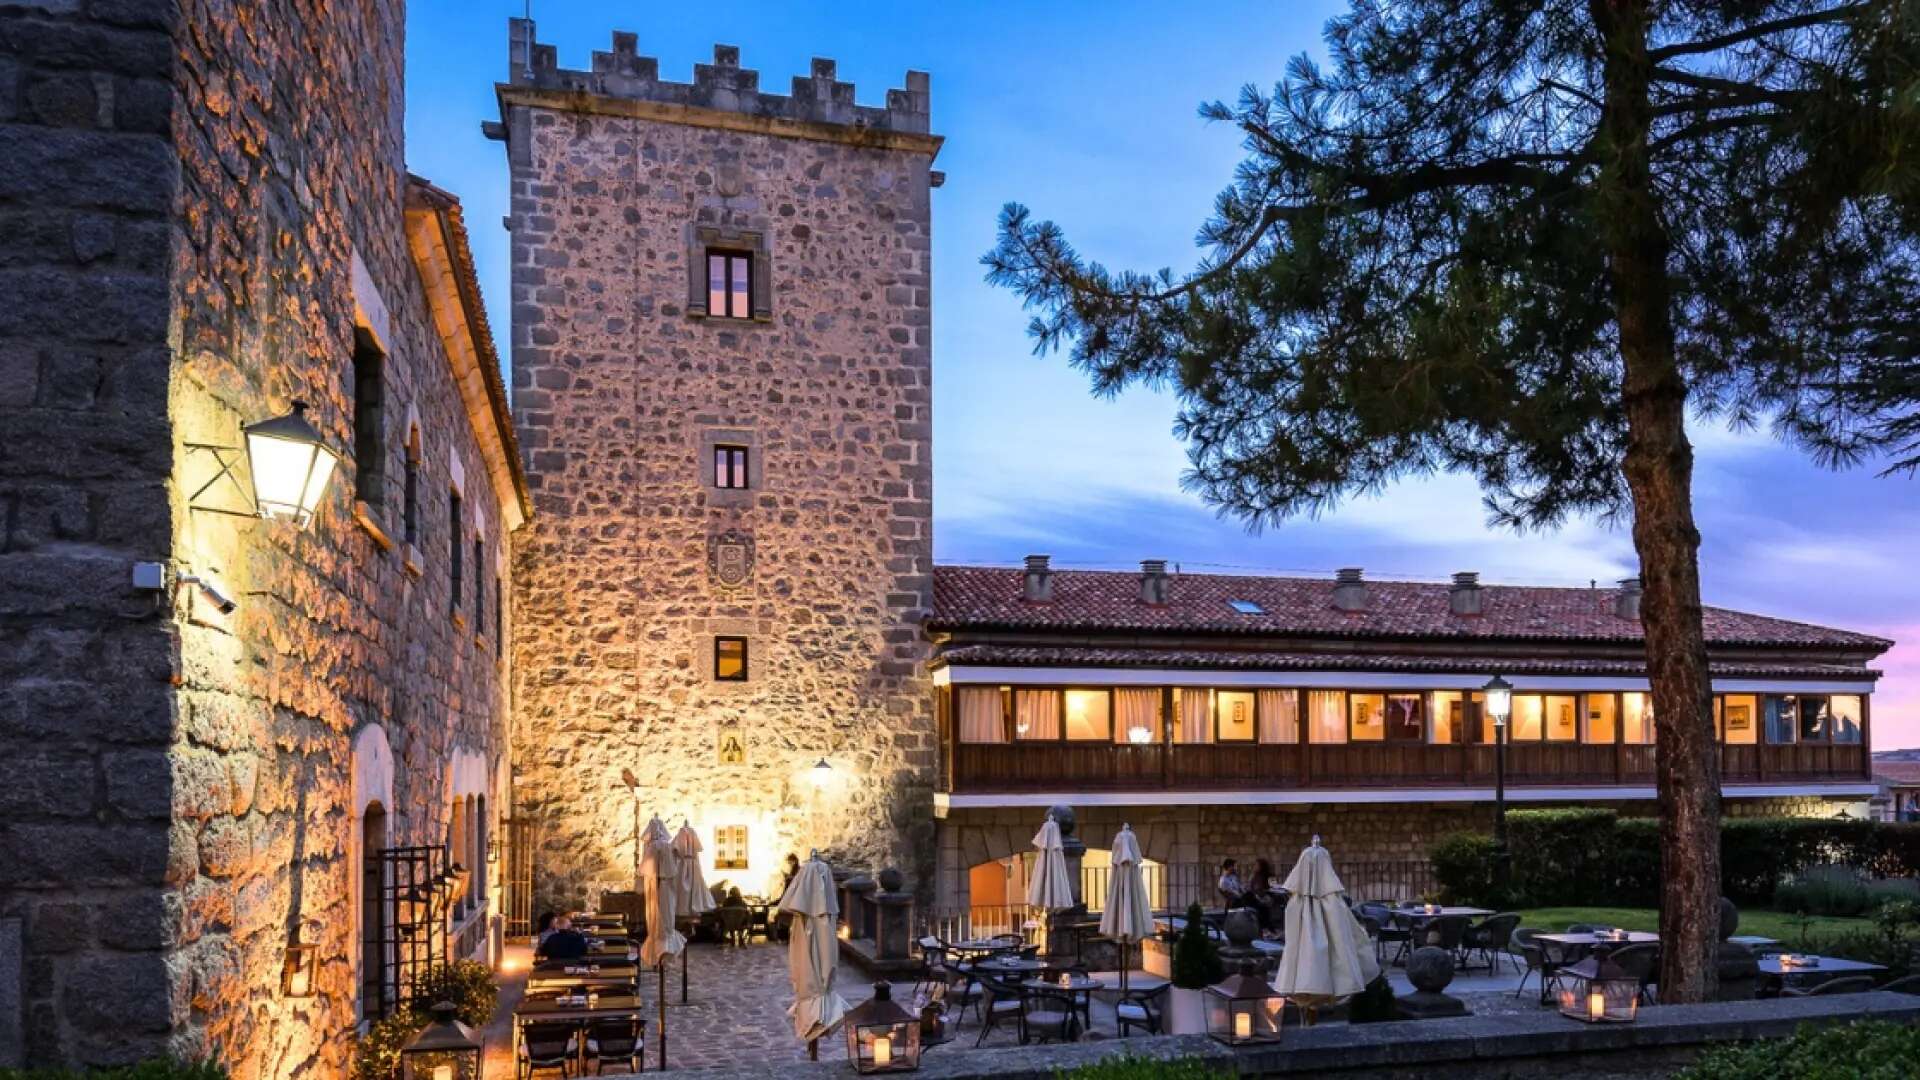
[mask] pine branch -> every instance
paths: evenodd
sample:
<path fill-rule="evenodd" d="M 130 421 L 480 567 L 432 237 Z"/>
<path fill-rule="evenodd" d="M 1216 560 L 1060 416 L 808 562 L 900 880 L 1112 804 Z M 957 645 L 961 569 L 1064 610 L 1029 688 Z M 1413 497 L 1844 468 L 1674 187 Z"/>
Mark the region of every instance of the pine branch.
<path fill-rule="evenodd" d="M 1698 41 L 1679 43 L 1649 50 L 1647 56 L 1657 65 L 1675 57 L 1716 52 L 1744 43 L 1791 31 L 1844 21 L 1870 11 L 1875 5 L 1867 3 L 1858 3 L 1752 24 L 1739 30 Z"/>

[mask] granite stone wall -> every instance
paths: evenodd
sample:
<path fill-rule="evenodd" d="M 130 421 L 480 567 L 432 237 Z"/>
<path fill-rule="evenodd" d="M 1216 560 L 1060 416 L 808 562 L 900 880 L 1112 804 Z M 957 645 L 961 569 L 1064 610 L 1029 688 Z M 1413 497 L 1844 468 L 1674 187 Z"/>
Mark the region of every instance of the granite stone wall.
<path fill-rule="evenodd" d="M 163 1051 L 222 1059 L 239 1078 L 343 1074 L 356 1015 L 358 836 L 354 742 L 375 728 L 388 756 L 387 843 L 444 843 L 453 795 L 496 795 L 503 751 L 505 666 L 492 616 L 450 615 L 448 489 L 464 487 L 466 578 L 505 579 L 502 511 L 407 243 L 401 137 L 403 6 L 395 0 L 233 5 L 75 1 L 0 8 L 0 288 L 0 359 L 10 372 L 0 413 L 8 535 L 0 560 L 0 741 L 29 780 L 0 795 L 0 916 L 23 919 L 26 1061 L 101 1064 Z M 222 458 L 195 445 L 238 446 L 240 425 L 286 411 L 295 399 L 345 460 L 311 529 L 216 512 L 247 509 L 245 469 L 217 480 Z M 355 327 L 385 350 L 385 499 L 357 484 L 352 424 Z M 422 516 L 414 558 L 396 544 L 404 445 L 419 428 Z M 290 1001 L 279 992 L 282 951 L 296 930 L 320 957 L 316 996 Z M 135 590 L 130 567 L 143 559 L 168 565 L 165 589 Z M 203 576 L 235 602 L 224 614 L 182 574 Z"/>
<path fill-rule="evenodd" d="M 626 34 L 586 72 L 562 70 L 525 21 L 512 22 L 511 85 L 501 127 L 511 167 L 514 417 L 526 451 L 535 521 L 515 539 L 518 804 L 541 821 L 536 893 L 551 904 L 631 881 L 635 811 L 693 823 L 706 845 L 707 873 L 755 892 L 771 887 L 784 854 L 818 847 L 843 864 L 931 871 L 932 696 L 918 623 L 931 602 L 930 157 L 923 75 L 888 96 L 893 109 L 852 111 L 853 90 L 822 60 L 789 98 L 757 92 L 757 76 L 726 46 L 686 84 L 665 82 Z M 701 252 L 708 244 L 750 253 L 757 277 L 748 318 L 708 313 Z M 715 444 L 745 445 L 753 462 L 748 491 L 722 490 L 712 483 Z M 745 636 L 750 670 L 744 682 L 715 679 L 714 636 Z M 746 827 L 746 867 L 716 867 L 716 828 Z M 638 779 L 637 799 L 621 782 L 626 769 Z"/>

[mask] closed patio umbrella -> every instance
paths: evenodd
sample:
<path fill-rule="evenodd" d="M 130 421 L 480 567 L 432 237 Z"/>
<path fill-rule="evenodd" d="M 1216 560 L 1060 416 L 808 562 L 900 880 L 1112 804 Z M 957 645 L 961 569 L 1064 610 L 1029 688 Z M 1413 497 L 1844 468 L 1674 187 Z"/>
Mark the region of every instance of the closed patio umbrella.
<path fill-rule="evenodd" d="M 1121 989 L 1125 991 L 1131 960 L 1131 946 L 1152 935 L 1154 928 L 1152 909 L 1142 870 L 1142 859 L 1137 840 L 1130 828 L 1124 824 L 1113 840 L 1111 851 L 1111 869 L 1106 899 L 1099 926 L 1102 935 L 1121 943 L 1120 978 Z"/>
<path fill-rule="evenodd" d="M 1046 913 L 1073 907 L 1075 903 L 1073 885 L 1070 880 L 1061 831 L 1053 815 L 1050 812 L 1032 841 L 1038 855 L 1028 884 L 1027 899 L 1029 906 L 1042 912 L 1040 924 L 1052 930 Z M 1054 943 L 1049 938 L 1047 947 L 1050 954 L 1054 951 Z"/>
<path fill-rule="evenodd" d="M 697 835 L 688 822 L 684 822 L 681 828 L 674 836 L 672 845 L 678 864 L 678 895 L 676 899 L 678 917 L 686 919 L 697 919 L 700 914 L 716 907 L 702 874 L 699 857 L 703 847 Z M 688 976 L 686 951 L 682 949 L 682 1005 L 688 1002 Z"/>
<path fill-rule="evenodd" d="M 817 1054 L 816 1041 L 839 1025 L 847 1010 L 847 1004 L 837 993 L 834 986 L 839 950 L 835 926 L 840 910 L 830 867 L 815 853 L 802 865 L 779 902 L 779 910 L 790 915 L 789 966 L 795 1001 L 788 1011 L 796 1036 L 809 1044 L 810 1052 Z"/>
<path fill-rule="evenodd" d="M 1283 885 L 1290 895 L 1285 917 L 1286 943 L 1273 984 L 1277 992 L 1308 1008 L 1337 1003 L 1363 991 L 1381 972 L 1364 927 L 1345 903 L 1344 886 L 1335 872 L 1330 855 L 1316 837 L 1303 852 Z"/>
<path fill-rule="evenodd" d="M 667 957 L 683 952 L 685 941 L 676 928 L 676 900 L 680 888 L 678 868 L 670 834 L 659 818 L 654 816 L 641 834 L 641 858 L 639 871 L 645 895 L 644 910 L 647 926 L 647 936 L 641 947 L 641 961 L 646 966 L 656 967 L 659 973 L 659 1055 L 662 1069 L 666 1068 L 666 992 L 664 964 Z"/>

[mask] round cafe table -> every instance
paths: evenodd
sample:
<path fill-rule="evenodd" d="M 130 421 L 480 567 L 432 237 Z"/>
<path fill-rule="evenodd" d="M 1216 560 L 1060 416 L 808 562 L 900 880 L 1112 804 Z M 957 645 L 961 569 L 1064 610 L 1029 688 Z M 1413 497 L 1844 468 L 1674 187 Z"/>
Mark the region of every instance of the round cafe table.
<path fill-rule="evenodd" d="M 1039 959 L 1032 959 L 1014 955 L 996 955 L 977 961 L 973 965 L 975 971 L 990 974 L 1009 975 L 1029 977 L 1037 975 L 1052 969 L 1055 965 Z"/>
<path fill-rule="evenodd" d="M 1048 992 L 1063 994 L 1078 1004 L 1079 1012 L 1084 1021 L 1083 1031 L 1091 1030 L 1091 999 L 1093 993 L 1106 987 L 1103 981 L 1083 975 L 1069 975 L 1064 985 L 1060 979 L 1042 978 L 1028 979 L 1020 983 L 1021 988 L 1035 993 Z"/>

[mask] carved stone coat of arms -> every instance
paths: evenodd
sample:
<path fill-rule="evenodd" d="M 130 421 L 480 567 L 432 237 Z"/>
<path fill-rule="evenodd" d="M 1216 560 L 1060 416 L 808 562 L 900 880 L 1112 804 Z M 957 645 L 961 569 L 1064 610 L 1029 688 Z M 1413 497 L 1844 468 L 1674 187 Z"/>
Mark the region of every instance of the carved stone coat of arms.
<path fill-rule="evenodd" d="M 751 536 L 737 529 L 731 529 L 708 538 L 708 560 L 710 577 L 722 586 L 735 587 L 745 584 L 751 578 L 754 562 L 754 542 Z"/>

